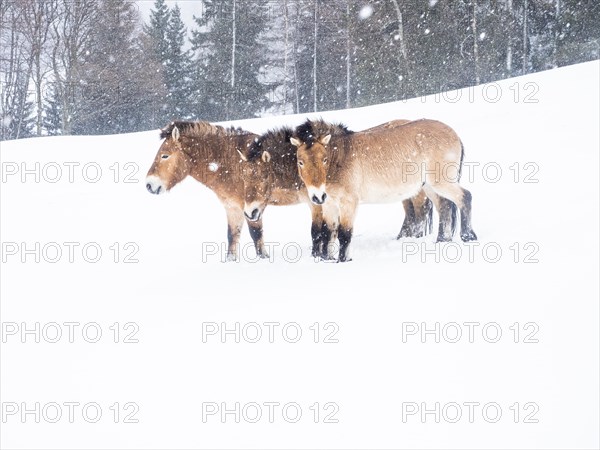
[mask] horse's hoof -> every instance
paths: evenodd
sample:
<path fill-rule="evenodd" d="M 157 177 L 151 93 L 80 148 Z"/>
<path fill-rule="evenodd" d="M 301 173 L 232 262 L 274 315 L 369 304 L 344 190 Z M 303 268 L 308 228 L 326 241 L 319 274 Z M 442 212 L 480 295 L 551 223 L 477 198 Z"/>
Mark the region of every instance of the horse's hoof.
<path fill-rule="evenodd" d="M 338 262 L 348 262 L 352 261 L 352 258 L 346 253 L 348 252 L 340 252 L 338 260 Z"/>
<path fill-rule="evenodd" d="M 466 233 L 461 233 L 461 238 L 463 242 L 477 241 L 477 237 L 474 231 L 470 230 L 472 231 L 470 231 Z"/>
<path fill-rule="evenodd" d="M 436 239 L 436 243 L 441 243 L 450 242 L 453 240 L 452 237 L 444 236 L 440 236 Z"/>
<path fill-rule="evenodd" d="M 226 258 L 226 262 L 233 262 L 237 261 L 237 255 L 230 253 L 228 253 Z"/>
<path fill-rule="evenodd" d="M 269 259 L 270 257 L 270 255 L 266 252 L 260 252 L 256 255 L 261 259 Z"/>
<path fill-rule="evenodd" d="M 337 261 L 337 258 L 336 257 L 321 253 L 320 253 L 314 257 L 316 261 L 329 262 L 333 262 Z"/>
<path fill-rule="evenodd" d="M 338 260 L 334 257 L 328 256 L 322 256 L 321 255 L 320 260 L 324 262 L 329 262 L 336 261 Z"/>
<path fill-rule="evenodd" d="M 321 260 L 326 261 L 334 259 L 336 259 L 332 256 L 331 256 L 326 252 L 321 251 L 316 254 L 315 257 Z"/>

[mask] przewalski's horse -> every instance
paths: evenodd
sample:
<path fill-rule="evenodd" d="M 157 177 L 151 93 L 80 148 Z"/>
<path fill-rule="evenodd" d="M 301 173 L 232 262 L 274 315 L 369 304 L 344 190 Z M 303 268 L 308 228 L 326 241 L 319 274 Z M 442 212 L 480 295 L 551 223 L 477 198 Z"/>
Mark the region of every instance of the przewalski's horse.
<path fill-rule="evenodd" d="M 290 142 L 294 132 L 289 126 L 265 133 L 255 140 L 246 152 L 239 152 L 243 160 L 243 176 L 245 188 L 245 214 L 248 219 L 253 220 L 261 218 L 267 204 L 289 205 L 304 202 L 310 205 L 313 218 L 311 232 L 313 240 L 313 256 L 320 256 L 327 259 L 331 257 L 331 247 L 321 245 L 323 236 L 327 236 L 329 241 L 334 240 L 337 233 L 337 220 L 329 224 L 322 221 L 321 199 L 310 199 L 298 171 L 296 147 Z M 423 191 L 411 199 L 404 201 L 405 219 L 399 237 L 421 237 L 431 231 L 432 204 Z M 371 131 L 396 127 L 409 122 L 408 120 L 395 120 L 368 130 Z M 339 127 L 345 131 L 346 127 Z"/>
<path fill-rule="evenodd" d="M 252 133 L 232 128 L 228 129 L 202 121 L 198 122 L 173 122 L 161 130 L 160 138 L 164 140 L 147 175 L 146 184 L 147 190 L 153 194 L 161 194 L 168 191 L 189 175 L 214 191 L 225 208 L 228 225 L 228 259 L 237 259 L 240 235 L 244 220 L 244 189 L 238 151 L 247 149 L 258 136 Z M 255 245 L 257 256 L 268 257 L 264 244 L 263 237 L 262 220 L 248 221 L 250 233 Z"/>
<path fill-rule="evenodd" d="M 312 251 L 313 257 L 321 256 L 321 232 L 323 227 L 321 206 L 310 201 L 296 167 L 296 148 L 289 142 L 293 135 L 293 128 L 285 127 L 276 130 L 272 130 L 255 139 L 247 149 L 239 149 L 239 155 L 242 160 L 242 175 L 245 189 L 244 200 L 245 198 L 244 213 L 248 222 L 260 221 L 267 205 L 291 205 L 304 202 L 308 204 L 311 210 L 312 218 L 311 232 L 313 245 Z"/>
<path fill-rule="evenodd" d="M 394 128 L 385 128 L 377 131 L 351 133 L 321 122 L 307 121 L 296 129 L 295 137 L 290 140 L 297 148 L 298 170 L 312 201 L 322 199 L 324 220 L 329 221 L 339 216 L 338 238 L 340 243 L 339 261 L 349 261 L 348 253 L 357 206 L 360 201 L 376 203 L 408 199 L 424 189 L 440 213 L 440 230 L 438 241 L 452 241 L 456 205 L 461 210 L 461 238 L 465 241 L 475 240 L 476 236 L 471 226 L 471 193 L 458 184 L 463 157 L 463 147 L 460 138 L 449 126 L 437 121 L 422 119 Z"/>

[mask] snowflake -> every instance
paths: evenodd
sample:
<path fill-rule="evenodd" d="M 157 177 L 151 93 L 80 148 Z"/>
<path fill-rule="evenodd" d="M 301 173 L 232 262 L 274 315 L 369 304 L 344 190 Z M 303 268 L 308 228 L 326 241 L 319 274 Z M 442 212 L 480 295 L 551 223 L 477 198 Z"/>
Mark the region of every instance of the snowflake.
<path fill-rule="evenodd" d="M 372 16 L 373 12 L 373 7 L 369 5 L 366 5 L 360 10 L 359 15 L 359 19 L 361 20 L 365 20 Z"/>

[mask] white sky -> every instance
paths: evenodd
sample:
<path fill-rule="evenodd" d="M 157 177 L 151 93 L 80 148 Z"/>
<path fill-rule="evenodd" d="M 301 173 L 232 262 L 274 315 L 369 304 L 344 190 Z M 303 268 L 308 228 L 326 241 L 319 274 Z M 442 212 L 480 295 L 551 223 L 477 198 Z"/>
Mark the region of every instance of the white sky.
<path fill-rule="evenodd" d="M 202 7 L 203 3 L 202 0 L 167 0 L 166 2 L 167 6 L 171 8 L 176 4 L 178 4 L 181 10 L 182 19 L 189 31 L 194 26 L 193 15 L 200 16 L 202 12 Z M 153 9 L 154 4 L 154 0 L 137 0 L 135 3 L 137 4 L 143 20 L 144 22 L 148 19 L 150 11 Z"/>

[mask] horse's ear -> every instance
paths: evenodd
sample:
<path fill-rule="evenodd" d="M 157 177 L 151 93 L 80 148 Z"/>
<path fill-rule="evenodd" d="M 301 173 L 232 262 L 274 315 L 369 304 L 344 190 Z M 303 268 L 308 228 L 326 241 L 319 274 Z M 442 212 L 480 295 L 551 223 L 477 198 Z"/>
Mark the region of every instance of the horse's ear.
<path fill-rule="evenodd" d="M 244 162 L 247 162 L 248 160 L 246 156 L 238 149 L 237 151 L 239 154 L 241 158 Z"/>
<path fill-rule="evenodd" d="M 271 156 L 269 152 L 268 151 L 264 151 L 261 156 L 262 161 L 266 163 L 270 162 L 271 158 Z"/>
<path fill-rule="evenodd" d="M 291 137 L 290 140 L 291 144 L 295 146 L 296 147 L 298 147 L 302 146 L 303 143 L 298 139 L 294 137 Z"/>
<path fill-rule="evenodd" d="M 331 137 L 331 134 L 329 134 L 320 139 L 321 144 L 326 145 L 328 145 L 330 141 Z"/>
<path fill-rule="evenodd" d="M 180 136 L 180 132 L 178 128 L 175 126 L 172 131 L 171 136 L 174 141 L 179 141 Z"/>

